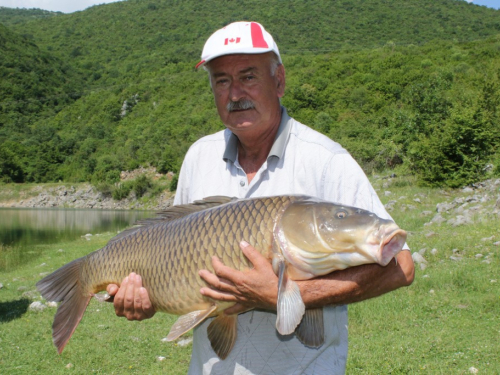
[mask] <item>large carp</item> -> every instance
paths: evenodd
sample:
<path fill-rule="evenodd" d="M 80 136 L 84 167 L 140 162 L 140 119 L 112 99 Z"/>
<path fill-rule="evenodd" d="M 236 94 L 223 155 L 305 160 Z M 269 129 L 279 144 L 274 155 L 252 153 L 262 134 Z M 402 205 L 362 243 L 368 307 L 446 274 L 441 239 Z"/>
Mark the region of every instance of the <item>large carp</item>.
<path fill-rule="evenodd" d="M 211 260 L 214 254 L 228 266 L 241 270 L 249 267 L 249 262 L 239 249 L 239 241 L 246 240 L 272 262 L 274 270 L 279 277 L 279 284 L 276 328 L 282 334 L 294 333 L 306 345 L 319 348 L 323 343 L 323 316 L 320 309 L 305 309 L 298 286 L 293 280 L 305 280 L 349 267 L 369 263 L 377 263 L 384 266 L 401 250 L 407 234 L 391 221 L 382 219 L 365 210 L 328 202 L 305 196 L 278 196 L 238 200 L 225 197 L 210 197 L 192 204 L 175 206 L 161 213 L 158 218 L 146 221 L 140 226 L 124 232 L 109 241 L 105 247 L 67 264 L 38 282 L 37 288 L 46 300 L 60 302 L 53 324 L 53 341 L 60 354 L 80 321 L 91 298 L 111 283 L 119 284 L 122 279 L 133 271 L 140 274 L 155 310 L 180 316 L 168 335 L 168 340 L 172 341 L 199 324 L 206 318 L 216 316 L 207 329 L 212 348 L 222 360 L 229 354 L 236 339 L 237 316 L 226 316 L 222 311 L 232 304 L 218 302 L 201 295 L 199 291 L 205 284 L 197 274 L 200 269 L 213 270 Z"/>

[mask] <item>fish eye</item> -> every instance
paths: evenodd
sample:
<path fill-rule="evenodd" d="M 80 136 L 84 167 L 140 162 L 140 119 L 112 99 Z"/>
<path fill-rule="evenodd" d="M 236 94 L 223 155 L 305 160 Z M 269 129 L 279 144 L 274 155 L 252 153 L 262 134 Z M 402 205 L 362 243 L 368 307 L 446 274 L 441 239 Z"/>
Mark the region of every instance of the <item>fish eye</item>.
<path fill-rule="evenodd" d="M 337 211 L 335 215 L 338 219 L 343 219 L 347 217 L 347 212 L 343 210 L 339 210 L 341 211 Z"/>

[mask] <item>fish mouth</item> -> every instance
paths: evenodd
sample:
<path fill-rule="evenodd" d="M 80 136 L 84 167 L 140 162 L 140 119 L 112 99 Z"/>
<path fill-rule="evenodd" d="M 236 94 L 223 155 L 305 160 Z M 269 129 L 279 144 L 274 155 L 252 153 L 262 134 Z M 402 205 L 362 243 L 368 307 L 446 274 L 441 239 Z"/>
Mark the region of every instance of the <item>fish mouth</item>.
<path fill-rule="evenodd" d="M 386 232 L 380 244 L 379 255 L 379 265 L 385 266 L 401 251 L 406 241 L 407 236 L 407 232 L 397 227 L 387 228 L 388 232 Z"/>

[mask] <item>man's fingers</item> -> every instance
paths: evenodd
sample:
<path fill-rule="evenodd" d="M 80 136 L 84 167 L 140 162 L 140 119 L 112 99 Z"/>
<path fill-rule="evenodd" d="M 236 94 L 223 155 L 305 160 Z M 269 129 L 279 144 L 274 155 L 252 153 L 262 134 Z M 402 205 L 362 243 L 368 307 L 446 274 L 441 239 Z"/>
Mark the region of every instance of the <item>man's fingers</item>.
<path fill-rule="evenodd" d="M 115 284 L 109 284 L 106 289 L 106 290 L 108 294 L 108 298 L 103 301 L 107 302 L 114 302 L 114 298 L 119 289 L 119 287 Z"/>
<path fill-rule="evenodd" d="M 124 316 L 124 298 L 126 289 L 129 283 L 129 278 L 127 275 L 120 285 L 120 287 L 114 296 L 114 302 L 113 300 L 116 315 L 119 316 Z"/>
<path fill-rule="evenodd" d="M 230 302 L 236 302 L 237 300 L 235 296 L 231 294 L 221 292 L 221 291 L 205 287 L 200 289 L 200 293 L 205 296 L 219 301 Z"/>
<path fill-rule="evenodd" d="M 148 295 L 147 290 L 143 287 L 142 286 L 139 290 L 142 302 L 142 307 L 143 311 L 146 316 L 146 318 L 151 318 L 155 313 L 154 307 L 152 305 Z"/>
<path fill-rule="evenodd" d="M 207 284 L 213 288 L 222 290 L 223 291 L 227 291 L 229 292 L 234 291 L 233 283 L 230 281 L 216 275 L 206 270 L 200 270 L 199 275 Z"/>
<path fill-rule="evenodd" d="M 131 289 L 132 289 L 131 293 L 133 293 L 133 300 L 131 306 L 132 307 L 136 310 L 140 310 L 143 308 L 142 305 L 142 299 L 141 295 L 140 290 L 142 287 L 142 279 L 140 275 L 134 275 L 133 280 L 132 278 Z"/>
<path fill-rule="evenodd" d="M 269 263 L 268 261 L 263 255 L 247 242 L 243 240 L 243 241 L 240 242 L 240 247 L 245 256 L 248 258 L 255 268 L 257 268 L 262 262 Z"/>

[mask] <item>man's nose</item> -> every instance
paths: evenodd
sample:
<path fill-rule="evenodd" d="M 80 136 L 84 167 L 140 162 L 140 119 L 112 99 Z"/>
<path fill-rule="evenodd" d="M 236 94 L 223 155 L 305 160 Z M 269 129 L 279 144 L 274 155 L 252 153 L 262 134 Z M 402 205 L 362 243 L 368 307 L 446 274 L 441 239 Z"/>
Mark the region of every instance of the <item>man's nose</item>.
<path fill-rule="evenodd" d="M 245 97 L 246 93 L 242 84 L 238 80 L 234 80 L 231 84 L 230 89 L 230 97 L 233 102 L 239 101 L 241 99 Z"/>

